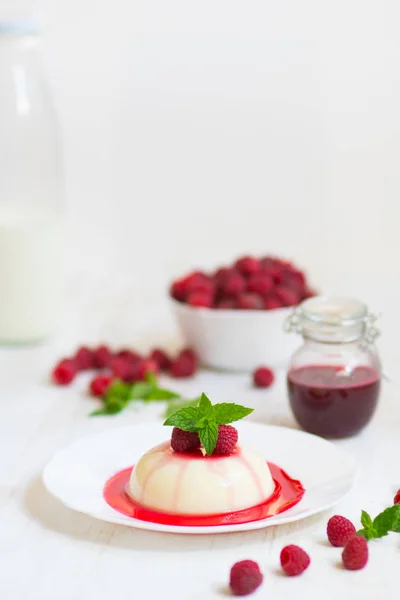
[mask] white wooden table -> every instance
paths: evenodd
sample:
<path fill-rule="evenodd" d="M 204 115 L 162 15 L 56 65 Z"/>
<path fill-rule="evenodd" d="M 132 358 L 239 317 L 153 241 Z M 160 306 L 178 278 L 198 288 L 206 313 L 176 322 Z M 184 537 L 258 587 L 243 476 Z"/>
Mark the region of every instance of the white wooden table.
<path fill-rule="evenodd" d="M 0 598 L 6 600 L 156 599 L 171 600 L 200 600 L 227 597 L 226 587 L 230 566 L 237 560 L 251 558 L 259 562 L 265 575 L 264 585 L 251 597 L 279 600 L 295 596 L 314 600 L 359 597 L 364 599 L 397 598 L 400 537 L 395 534 L 370 545 L 370 560 L 367 568 L 359 572 L 346 572 L 340 566 L 340 550 L 330 547 L 324 534 L 328 516 L 337 512 L 357 521 L 362 508 L 374 515 L 389 505 L 395 492 L 400 486 L 400 413 L 399 406 L 400 388 L 395 379 L 384 385 L 379 409 L 370 427 L 358 437 L 336 443 L 356 455 L 360 468 L 360 476 L 354 490 L 334 511 L 291 525 L 244 533 L 209 536 L 184 536 L 152 533 L 104 523 L 66 509 L 46 492 L 41 482 L 41 471 L 54 452 L 79 437 L 122 425 L 160 418 L 161 407 L 152 405 L 142 410 L 131 410 L 114 417 L 90 419 L 86 416 L 96 403 L 85 394 L 89 377 L 83 376 L 69 388 L 64 389 L 49 385 L 47 378 L 49 370 L 56 359 L 83 341 L 95 343 L 108 338 L 123 343 L 132 338 L 130 322 L 124 330 L 121 320 L 110 318 L 115 306 L 103 300 L 102 318 L 93 318 L 91 302 L 76 304 L 63 333 L 56 341 L 37 348 L 10 348 L 0 350 Z M 204 389 L 214 401 L 238 401 L 257 408 L 251 417 L 261 422 L 295 426 L 289 411 L 284 388 L 284 373 L 279 374 L 277 384 L 268 391 L 251 390 L 249 378 L 242 375 L 231 376 L 202 372 L 196 379 L 173 384 L 177 389 L 192 395 Z M 279 552 L 288 543 L 300 544 L 310 553 L 312 564 L 303 577 L 290 579 L 282 575 L 279 569 Z M 138 336 L 155 326 L 159 336 L 171 334 L 167 312 L 149 307 L 136 328 Z M 396 301 L 385 322 L 387 334 L 383 348 L 391 375 L 395 375 L 397 333 L 389 326 L 397 311 Z"/>

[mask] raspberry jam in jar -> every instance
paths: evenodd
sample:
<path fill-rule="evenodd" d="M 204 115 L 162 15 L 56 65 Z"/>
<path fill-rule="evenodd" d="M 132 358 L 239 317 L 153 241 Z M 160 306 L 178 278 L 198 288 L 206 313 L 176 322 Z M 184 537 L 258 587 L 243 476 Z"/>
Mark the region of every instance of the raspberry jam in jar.
<path fill-rule="evenodd" d="M 303 302 L 288 319 L 288 330 L 300 333 L 303 337 L 303 344 L 292 357 L 287 376 L 287 385 L 291 409 L 299 425 L 306 431 L 328 438 L 346 438 L 358 433 L 372 420 L 377 404 L 380 390 L 381 376 L 380 362 L 374 341 L 378 334 L 373 324 L 375 319 L 368 311 L 366 305 L 356 300 L 345 298 L 315 297 Z"/>

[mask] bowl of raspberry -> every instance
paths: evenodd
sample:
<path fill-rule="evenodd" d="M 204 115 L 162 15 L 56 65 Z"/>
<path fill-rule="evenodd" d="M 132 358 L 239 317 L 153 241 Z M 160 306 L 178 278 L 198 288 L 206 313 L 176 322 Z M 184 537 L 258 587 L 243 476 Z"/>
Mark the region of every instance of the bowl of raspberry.
<path fill-rule="evenodd" d="M 299 343 L 295 336 L 288 335 L 284 330 L 285 319 L 302 300 L 317 295 L 310 286 L 305 273 L 291 262 L 272 256 L 259 257 L 243 256 L 230 265 L 221 267 L 210 273 L 193 271 L 173 281 L 169 289 L 173 310 L 185 341 L 195 350 L 203 366 L 222 370 L 237 371 L 251 371 L 262 363 L 277 368 L 285 367 Z"/>

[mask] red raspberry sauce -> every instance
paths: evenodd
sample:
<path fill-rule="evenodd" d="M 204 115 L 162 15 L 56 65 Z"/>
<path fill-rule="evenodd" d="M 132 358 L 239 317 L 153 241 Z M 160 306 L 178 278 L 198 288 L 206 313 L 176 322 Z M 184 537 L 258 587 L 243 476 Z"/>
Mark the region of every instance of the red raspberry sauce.
<path fill-rule="evenodd" d="M 103 496 L 108 505 L 126 516 L 140 520 L 159 524 L 179 526 L 212 526 L 248 523 L 274 516 L 287 510 L 297 504 L 303 497 L 305 490 L 300 481 L 293 479 L 278 466 L 272 463 L 268 463 L 273 478 L 275 482 L 275 491 L 265 502 L 250 508 L 230 513 L 206 515 L 180 515 L 161 512 L 149 509 L 134 501 L 127 495 L 126 490 L 133 467 L 127 468 L 117 473 L 106 482 L 103 492 Z"/>

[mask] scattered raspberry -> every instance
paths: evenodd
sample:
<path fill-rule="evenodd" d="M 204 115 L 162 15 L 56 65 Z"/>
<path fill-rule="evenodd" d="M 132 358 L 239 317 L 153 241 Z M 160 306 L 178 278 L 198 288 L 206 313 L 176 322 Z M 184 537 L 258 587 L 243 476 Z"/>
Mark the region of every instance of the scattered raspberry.
<path fill-rule="evenodd" d="M 349 539 L 356 533 L 356 529 L 352 522 L 343 516 L 335 515 L 329 519 L 327 526 L 327 536 L 329 541 L 333 546 L 338 547 L 344 547 Z"/>
<path fill-rule="evenodd" d="M 57 364 L 52 373 L 52 377 L 55 383 L 59 385 L 67 385 L 72 382 L 76 375 L 76 368 L 74 360 L 68 359 L 63 359 Z"/>
<path fill-rule="evenodd" d="M 235 300 L 232 298 L 226 297 L 217 302 L 216 307 L 218 309 L 233 309 L 235 306 Z"/>
<path fill-rule="evenodd" d="M 310 563 L 310 559 L 307 553 L 303 549 L 296 545 L 288 545 L 282 549 L 280 556 L 280 560 L 282 568 L 288 576 L 295 576 L 299 575 L 306 570 Z"/>
<path fill-rule="evenodd" d="M 196 307 L 211 308 L 213 305 L 213 295 L 208 292 L 204 291 L 194 291 L 188 295 L 187 301 L 189 305 Z"/>
<path fill-rule="evenodd" d="M 112 381 L 112 377 L 107 375 L 97 375 L 92 381 L 90 385 L 90 390 L 93 395 L 99 397 L 104 397 Z"/>
<path fill-rule="evenodd" d="M 283 305 L 281 301 L 273 294 L 271 294 L 264 299 L 264 305 L 267 310 L 271 310 L 275 309 L 282 308 Z"/>
<path fill-rule="evenodd" d="M 114 377 L 126 382 L 130 380 L 132 373 L 132 365 L 125 359 L 118 357 L 111 359 L 110 367 Z"/>
<path fill-rule="evenodd" d="M 151 353 L 149 358 L 157 364 L 160 371 L 169 369 L 171 365 L 171 360 L 164 350 L 156 348 Z"/>
<path fill-rule="evenodd" d="M 154 360 L 148 359 L 142 361 L 134 366 L 134 377 L 135 381 L 141 380 L 145 380 L 147 373 L 159 374 L 159 369 L 158 364 Z"/>
<path fill-rule="evenodd" d="M 241 258 L 236 261 L 235 266 L 238 270 L 246 276 L 249 276 L 260 271 L 261 269 L 261 265 L 258 259 L 250 256 L 246 256 Z"/>
<path fill-rule="evenodd" d="M 396 494 L 393 501 L 394 504 L 400 504 L 400 489 L 399 489 Z"/>
<path fill-rule="evenodd" d="M 88 370 L 95 367 L 95 357 L 94 352 L 87 347 L 82 345 L 77 351 L 74 358 L 75 364 L 78 371 Z"/>
<path fill-rule="evenodd" d="M 194 450 L 200 448 L 200 440 L 198 434 L 195 432 L 188 432 L 174 426 L 172 433 L 171 440 L 171 445 L 172 449 L 176 452 L 186 452 Z"/>
<path fill-rule="evenodd" d="M 105 345 L 101 345 L 96 349 L 94 351 L 94 361 L 95 367 L 100 369 L 109 367 L 112 358 L 112 354 L 109 348 Z"/>
<path fill-rule="evenodd" d="M 227 425 L 218 425 L 218 437 L 216 445 L 213 454 L 231 454 L 238 440 L 238 431 L 233 426 Z"/>
<path fill-rule="evenodd" d="M 258 310 L 264 308 L 264 302 L 261 296 L 257 294 L 253 293 L 244 293 L 239 295 L 236 301 L 236 308 L 242 309 L 253 310 Z"/>
<path fill-rule="evenodd" d="M 142 358 L 138 353 L 128 349 L 123 349 L 119 351 L 114 355 L 116 358 L 120 358 L 126 361 L 131 364 L 135 364 L 141 362 Z"/>
<path fill-rule="evenodd" d="M 368 563 L 368 545 L 366 539 L 360 535 L 354 535 L 346 544 L 342 553 L 342 559 L 344 567 L 349 570 L 355 570 L 362 569 Z"/>
<path fill-rule="evenodd" d="M 277 285 L 274 291 L 277 297 L 281 302 L 282 305 L 288 307 L 295 306 L 299 303 L 300 299 L 298 293 L 288 287 L 281 285 Z"/>
<path fill-rule="evenodd" d="M 274 374 L 272 370 L 267 367 L 260 366 L 253 373 L 253 382 L 255 387 L 268 388 L 274 381 Z"/>
<path fill-rule="evenodd" d="M 263 576 L 257 563 L 251 560 L 244 560 L 234 564 L 231 569 L 230 574 L 230 586 L 233 594 L 237 596 L 244 596 L 252 593 L 260 586 L 263 581 Z"/>
<path fill-rule="evenodd" d="M 240 273 L 234 272 L 227 275 L 223 281 L 221 285 L 221 290 L 224 295 L 236 297 L 244 291 L 246 287 L 246 282 L 243 276 Z"/>
<path fill-rule="evenodd" d="M 256 293 L 264 297 L 268 295 L 271 291 L 274 285 L 273 279 L 268 274 L 260 272 L 255 274 L 250 277 L 247 283 L 247 291 Z"/>
<path fill-rule="evenodd" d="M 170 372 L 173 377 L 180 378 L 188 377 L 192 376 L 196 373 L 197 369 L 197 359 L 196 355 L 193 350 L 189 349 L 184 349 L 172 363 Z"/>

